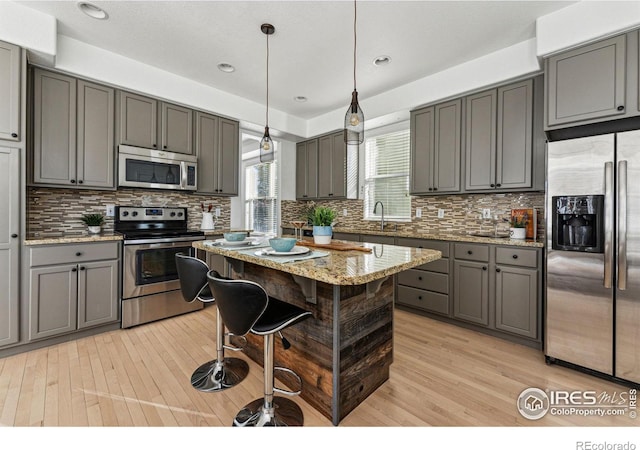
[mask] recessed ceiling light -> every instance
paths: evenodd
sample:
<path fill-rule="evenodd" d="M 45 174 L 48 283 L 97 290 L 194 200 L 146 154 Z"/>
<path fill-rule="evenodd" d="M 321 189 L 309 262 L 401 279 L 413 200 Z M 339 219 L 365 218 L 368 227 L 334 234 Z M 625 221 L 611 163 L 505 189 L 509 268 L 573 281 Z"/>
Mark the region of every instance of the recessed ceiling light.
<path fill-rule="evenodd" d="M 294 99 L 297 102 L 305 102 L 307 101 L 307 97 L 303 96 L 295 96 Z"/>
<path fill-rule="evenodd" d="M 109 18 L 108 14 L 104 10 L 97 6 L 87 2 L 78 2 L 77 5 L 80 10 L 85 14 L 93 18 L 100 20 L 105 20 Z"/>
<path fill-rule="evenodd" d="M 388 56 L 383 55 L 378 57 L 373 60 L 373 64 L 377 66 L 381 66 L 389 64 L 391 62 L 391 58 Z"/>
<path fill-rule="evenodd" d="M 226 63 L 221 63 L 217 66 L 219 70 L 223 72 L 230 73 L 235 71 L 235 67 L 233 65 Z"/>

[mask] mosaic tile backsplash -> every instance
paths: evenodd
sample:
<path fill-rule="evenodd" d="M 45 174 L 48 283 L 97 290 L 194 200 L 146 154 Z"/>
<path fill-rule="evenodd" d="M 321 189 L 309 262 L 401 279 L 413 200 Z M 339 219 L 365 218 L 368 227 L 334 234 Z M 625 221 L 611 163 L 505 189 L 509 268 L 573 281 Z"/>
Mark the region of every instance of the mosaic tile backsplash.
<path fill-rule="evenodd" d="M 84 190 L 41 188 L 27 188 L 27 231 L 30 235 L 43 237 L 64 233 L 85 232 L 87 227 L 79 220 L 83 214 L 100 213 L 104 215 L 108 204 L 127 206 L 175 206 L 188 208 L 187 214 L 190 228 L 199 229 L 202 220 L 201 203 L 207 207 L 210 203 L 214 212 L 216 207 L 220 207 L 220 215 L 217 220 L 216 227 L 225 228 L 230 227 L 230 199 L 225 197 L 209 197 L 174 191 L 166 191 L 137 189 L 112 191 Z M 113 217 L 107 217 L 103 227 L 103 231 L 112 231 L 114 223 Z"/>
<path fill-rule="evenodd" d="M 537 225 L 537 239 L 544 239 L 544 193 L 505 193 L 503 194 L 475 194 L 455 195 L 412 197 L 411 203 L 412 217 L 410 222 L 398 222 L 388 221 L 385 230 L 395 230 L 396 225 L 398 231 L 418 234 L 422 232 L 463 233 L 474 231 L 488 231 L 494 229 L 496 222 L 508 230 L 508 223 L 502 219 L 508 219 L 512 208 L 535 208 L 538 216 Z M 332 207 L 338 212 L 337 227 L 353 229 L 355 233 L 359 230 L 379 230 L 379 221 L 364 221 L 363 200 L 322 200 L 314 203 Z M 314 204 L 313 202 L 281 201 L 281 224 L 286 227 L 292 221 L 304 218 L 305 209 Z M 482 209 L 490 209 L 493 219 L 482 219 Z M 422 208 L 422 218 L 415 217 L 416 208 Z M 444 218 L 437 218 L 439 208 L 444 210 Z M 342 214 L 344 208 L 348 213 L 347 217 Z"/>

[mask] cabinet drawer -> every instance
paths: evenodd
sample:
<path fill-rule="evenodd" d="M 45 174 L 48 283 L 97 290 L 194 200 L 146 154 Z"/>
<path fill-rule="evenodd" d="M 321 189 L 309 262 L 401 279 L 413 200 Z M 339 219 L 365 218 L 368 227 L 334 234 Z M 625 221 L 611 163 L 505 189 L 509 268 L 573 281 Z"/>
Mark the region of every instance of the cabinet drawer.
<path fill-rule="evenodd" d="M 421 248 L 437 250 L 441 252 L 443 258 L 449 257 L 449 243 L 442 241 L 429 240 L 410 238 L 406 238 L 398 237 L 395 245 L 401 246 Z"/>
<path fill-rule="evenodd" d="M 456 243 L 454 253 L 456 259 L 463 259 L 467 260 L 487 262 L 489 258 L 488 245 L 476 244 Z"/>
<path fill-rule="evenodd" d="M 496 247 L 496 264 L 502 264 L 536 268 L 537 264 L 537 251 L 535 250 L 520 249 L 509 247 Z"/>
<path fill-rule="evenodd" d="M 449 259 L 443 258 L 438 260 L 434 261 L 415 267 L 415 269 L 445 274 L 449 274 Z"/>
<path fill-rule="evenodd" d="M 100 242 L 102 243 L 80 244 L 69 244 L 50 246 L 38 246 L 30 249 L 30 266 L 36 266 L 55 264 L 76 263 L 95 260 L 117 259 L 119 256 L 119 242 Z"/>
<path fill-rule="evenodd" d="M 422 271 L 421 270 L 409 269 L 398 274 L 398 284 L 409 286 L 416 288 L 447 294 L 449 291 L 449 275 Z"/>
<path fill-rule="evenodd" d="M 448 315 L 449 313 L 449 295 L 426 291 L 404 286 L 398 286 L 398 294 L 397 303 L 410 306 L 432 312 Z"/>
<path fill-rule="evenodd" d="M 334 232 L 333 235 L 333 239 L 341 240 L 358 242 L 359 240 L 359 236 L 358 234 L 339 232 Z"/>

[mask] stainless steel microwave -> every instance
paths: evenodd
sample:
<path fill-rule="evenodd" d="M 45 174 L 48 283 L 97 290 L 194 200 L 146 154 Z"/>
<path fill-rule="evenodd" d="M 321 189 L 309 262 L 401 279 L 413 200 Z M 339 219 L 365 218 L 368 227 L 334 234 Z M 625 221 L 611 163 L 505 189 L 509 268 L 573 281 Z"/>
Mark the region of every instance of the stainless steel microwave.
<path fill-rule="evenodd" d="M 124 145 L 118 145 L 118 155 L 119 187 L 134 187 L 158 189 L 183 190 L 197 190 L 197 158 L 194 156 Z"/>

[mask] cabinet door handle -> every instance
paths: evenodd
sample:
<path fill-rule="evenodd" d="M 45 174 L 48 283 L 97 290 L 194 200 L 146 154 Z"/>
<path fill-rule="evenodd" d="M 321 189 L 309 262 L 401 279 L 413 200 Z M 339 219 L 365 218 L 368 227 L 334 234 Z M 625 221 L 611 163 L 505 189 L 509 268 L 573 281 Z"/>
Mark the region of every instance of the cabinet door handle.
<path fill-rule="evenodd" d="M 163 149 L 167 149 L 167 146 L 165 145 L 164 144 Z"/>
<path fill-rule="evenodd" d="M 432 191 L 434 189 L 430 187 L 429 186 L 428 191 Z"/>
<path fill-rule="evenodd" d="M 418 300 L 422 300 L 422 296 L 420 296 L 422 295 L 418 296 Z"/>
<path fill-rule="evenodd" d="M 77 180 L 73 179 L 69 181 L 73 184 L 77 183 L 76 182 L 76 181 Z"/>
<path fill-rule="evenodd" d="M 436 191 L 439 189 L 436 187 L 434 187 L 433 190 Z"/>
<path fill-rule="evenodd" d="M 83 184 L 83 180 L 78 180 L 78 184 Z"/>
<path fill-rule="evenodd" d="M 418 276 L 418 280 L 421 281 L 422 281 L 422 276 Z"/>
<path fill-rule="evenodd" d="M 621 105 L 617 107 L 618 112 L 619 111 L 623 111 L 625 108 L 625 106 L 623 105 Z"/>
<path fill-rule="evenodd" d="M 152 145 L 155 149 L 157 146 L 156 144 L 152 144 Z"/>
<path fill-rule="evenodd" d="M 17 238 L 18 236 L 18 234 L 14 234 L 16 233 L 12 234 L 11 235 L 12 238 Z"/>
<path fill-rule="evenodd" d="M 501 187 L 501 185 L 502 184 L 498 183 L 497 182 L 496 187 Z"/>
<path fill-rule="evenodd" d="M 493 187 L 491 188 L 495 187 L 495 184 L 490 184 L 490 187 Z"/>
<path fill-rule="evenodd" d="M 71 271 L 73 272 L 77 272 L 77 268 L 72 268 Z"/>
<path fill-rule="evenodd" d="M 84 265 L 83 267 L 82 265 L 80 268 L 81 271 L 84 271 L 85 269 Z"/>
<path fill-rule="evenodd" d="M 501 269 L 500 268 L 496 268 L 496 272 L 501 272 Z"/>
<path fill-rule="evenodd" d="M 16 133 L 11 133 L 11 135 L 13 138 L 17 138 L 18 136 L 18 134 Z"/>
<path fill-rule="evenodd" d="M 81 256 L 82 254 L 82 252 L 76 252 L 75 256 L 76 255 L 77 256 Z"/>
<path fill-rule="evenodd" d="M 468 250 L 467 253 L 467 254 L 472 255 L 473 253 L 473 251 L 472 250 Z"/>
<path fill-rule="evenodd" d="M 484 265 L 482 268 L 483 271 L 486 271 L 487 269 L 486 265 L 485 267 Z"/>
<path fill-rule="evenodd" d="M 518 255 L 516 254 L 515 254 L 511 257 L 514 259 L 518 259 Z"/>

